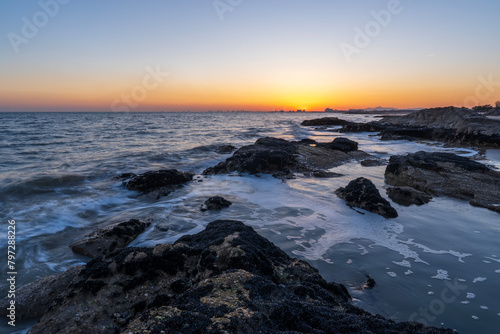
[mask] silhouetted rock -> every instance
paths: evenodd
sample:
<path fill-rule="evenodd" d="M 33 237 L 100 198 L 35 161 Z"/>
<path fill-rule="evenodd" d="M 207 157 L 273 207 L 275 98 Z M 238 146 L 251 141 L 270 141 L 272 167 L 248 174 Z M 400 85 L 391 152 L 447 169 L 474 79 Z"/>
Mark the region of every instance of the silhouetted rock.
<path fill-rule="evenodd" d="M 220 196 L 214 196 L 205 201 L 201 208 L 201 211 L 214 210 L 219 210 L 223 208 L 228 207 L 233 203 L 229 201 Z"/>
<path fill-rule="evenodd" d="M 173 333 L 345 333 L 434 333 L 453 333 L 452 330 L 434 328 L 411 322 L 397 323 L 369 313 L 351 305 L 349 293 L 343 285 L 326 282 L 315 269 L 305 262 L 291 258 L 269 241 L 259 235 L 250 227 L 236 221 L 216 221 L 209 224 L 205 230 L 195 235 L 182 237 L 172 245 L 158 245 L 153 248 L 125 248 L 115 252 L 110 256 L 98 258 L 89 262 L 60 294 L 38 323 L 33 326 L 30 333 Z"/>
<path fill-rule="evenodd" d="M 323 147 L 334 150 L 338 150 L 344 152 L 348 152 L 357 151 L 358 149 L 358 143 L 354 141 L 350 140 L 346 138 L 340 137 L 341 138 L 336 138 L 330 143 L 324 143 L 318 144 L 318 146 Z"/>
<path fill-rule="evenodd" d="M 493 147 L 500 147 L 500 120 L 495 120 L 479 114 L 469 109 L 452 107 L 446 107 L 444 108 L 438 108 L 426 109 L 408 114 L 404 116 L 395 116 L 385 117 L 381 120 L 364 124 L 356 123 L 348 123 L 339 131 L 344 132 L 379 132 L 382 140 L 414 140 L 418 139 L 429 140 L 443 141 L 459 145 L 469 145 Z"/>
<path fill-rule="evenodd" d="M 124 173 L 122 174 L 114 177 L 117 179 L 127 180 L 132 178 L 138 175 L 135 174 L 133 173 Z"/>
<path fill-rule="evenodd" d="M 106 255 L 117 249 L 122 248 L 126 246 L 145 230 L 149 223 L 140 221 L 136 219 L 131 219 L 131 220 L 113 224 L 100 229 L 84 237 L 83 239 L 73 243 L 70 246 L 74 252 L 93 258 Z"/>
<path fill-rule="evenodd" d="M 220 145 L 222 146 L 218 146 L 215 150 L 216 153 L 223 154 L 229 154 L 233 152 L 233 151 L 237 148 L 231 145 Z"/>
<path fill-rule="evenodd" d="M 203 174 L 208 175 L 221 174 L 233 172 L 255 174 L 259 173 L 270 174 L 284 178 L 293 177 L 293 172 L 298 172 L 305 173 L 335 167 L 354 159 L 362 159 L 368 156 L 365 152 L 357 150 L 353 151 L 345 152 L 339 150 L 326 148 L 327 144 L 323 144 L 311 145 L 310 141 L 291 142 L 281 139 L 267 137 L 256 140 L 255 144 L 242 147 L 235 152 L 233 156 L 213 167 L 206 169 Z M 355 142 L 344 140 L 341 144 L 353 146 Z"/>
<path fill-rule="evenodd" d="M 420 206 L 428 203 L 433 197 L 424 192 L 415 189 L 410 187 L 391 187 L 386 190 L 387 194 L 392 201 L 398 204 L 405 206 L 409 206 L 414 204 Z"/>
<path fill-rule="evenodd" d="M 344 125 L 349 123 L 351 122 L 334 117 L 324 117 L 324 118 L 308 120 L 304 120 L 301 124 L 303 126 L 333 126 Z"/>
<path fill-rule="evenodd" d="M 363 289 L 373 289 L 375 287 L 376 283 L 374 279 L 369 275 L 366 275 L 367 280 L 366 281 L 363 287 Z"/>
<path fill-rule="evenodd" d="M 157 198 L 167 195 L 176 189 L 182 184 L 191 181 L 193 178 L 194 174 L 186 172 L 181 172 L 174 169 L 168 170 L 151 171 L 136 176 L 126 183 L 126 187 L 130 190 L 138 191 L 146 194 L 153 193 Z"/>
<path fill-rule="evenodd" d="M 473 205 L 487 208 L 500 213 L 500 172 L 493 170 L 482 164 L 458 155 L 447 153 L 431 153 L 422 151 L 404 156 L 395 156 L 391 157 L 385 172 L 386 183 L 395 186 L 408 186 L 433 196 L 448 196 L 469 201 Z"/>
<path fill-rule="evenodd" d="M 374 184 L 366 178 L 360 177 L 350 182 L 346 187 L 342 187 L 336 190 L 336 194 L 341 198 L 345 200 L 349 206 L 356 207 L 379 214 L 386 218 L 394 218 L 398 216 L 397 212 L 390 204 L 387 200 L 382 197 Z"/>

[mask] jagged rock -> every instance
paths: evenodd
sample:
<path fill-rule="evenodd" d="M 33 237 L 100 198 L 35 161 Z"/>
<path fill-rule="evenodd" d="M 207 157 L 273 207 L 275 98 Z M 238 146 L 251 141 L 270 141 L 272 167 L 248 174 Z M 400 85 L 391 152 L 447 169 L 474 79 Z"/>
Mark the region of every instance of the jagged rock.
<path fill-rule="evenodd" d="M 500 172 L 493 170 L 482 164 L 464 157 L 449 153 L 432 153 L 420 151 L 416 153 L 403 156 L 395 156 L 391 157 L 385 172 L 386 181 L 389 185 L 398 186 L 408 186 L 433 196 L 448 196 L 469 201 L 473 205 L 487 208 L 500 213 Z"/>
<path fill-rule="evenodd" d="M 363 287 L 363 289 L 373 289 L 375 287 L 376 283 L 376 282 L 370 275 L 366 275 L 367 280 L 366 281 Z"/>
<path fill-rule="evenodd" d="M 201 211 L 214 210 L 219 210 L 223 208 L 228 207 L 233 203 L 229 201 L 220 196 L 214 196 L 205 201 L 201 208 Z"/>
<path fill-rule="evenodd" d="M 334 117 L 324 117 L 324 118 L 308 120 L 304 120 L 301 124 L 303 126 L 335 126 L 348 124 L 350 122 Z"/>
<path fill-rule="evenodd" d="M 258 173 L 271 174 L 282 176 L 293 177 L 293 172 L 298 172 L 305 173 L 335 167 L 354 159 L 362 159 L 368 156 L 365 152 L 357 150 L 348 152 L 322 147 L 324 144 L 313 144 L 309 141 L 291 142 L 281 139 L 266 137 L 258 140 L 252 145 L 244 146 L 236 151 L 233 156 L 213 167 L 207 169 L 202 173 L 205 175 L 211 175 L 228 173 L 233 172 L 254 174 Z M 342 141 L 342 143 L 347 145 L 347 141 Z"/>
<path fill-rule="evenodd" d="M 140 221 L 136 219 L 131 219 L 131 220 L 113 224 L 98 230 L 84 237 L 83 239 L 73 243 L 70 246 L 74 252 L 93 258 L 106 255 L 117 249 L 125 247 L 144 231 L 146 227 L 150 225 L 150 223 Z"/>
<path fill-rule="evenodd" d="M 336 190 L 336 194 L 341 198 L 345 200 L 349 206 L 356 207 L 379 214 L 386 218 L 394 218 L 398 216 L 397 212 L 390 204 L 387 200 L 382 197 L 374 184 L 366 178 L 360 177 L 350 182 L 346 187 L 342 187 Z"/>
<path fill-rule="evenodd" d="M 428 203 L 433 197 L 423 192 L 410 187 L 391 187 L 386 190 L 387 194 L 392 201 L 398 204 L 405 206 L 409 206 L 414 204 L 420 206 Z"/>
<path fill-rule="evenodd" d="M 158 245 L 153 248 L 125 248 L 115 252 L 112 256 L 98 258 L 89 262 L 68 287 L 61 291 L 59 297 L 29 332 L 33 334 L 40 333 L 184 333 L 350 333 L 355 332 L 394 333 L 453 333 L 452 330 L 429 327 L 413 322 L 397 323 L 369 313 L 351 305 L 349 293 L 343 285 L 326 282 L 315 269 L 303 261 L 291 258 L 269 241 L 259 235 L 250 227 L 236 221 L 216 221 L 209 224 L 205 230 L 195 235 L 182 237 L 172 245 Z"/>
<path fill-rule="evenodd" d="M 426 109 L 408 114 L 404 116 L 395 116 L 385 117 L 378 121 L 370 122 L 365 124 L 355 123 L 348 123 L 339 131 L 344 132 L 379 132 L 382 140 L 413 140 L 418 139 L 444 141 L 455 144 L 494 147 L 500 147 L 500 120 L 492 119 L 465 108 L 446 107 L 444 108 L 436 108 Z"/>
<path fill-rule="evenodd" d="M 223 154 L 229 154 L 233 152 L 233 151 L 237 148 L 231 145 L 220 145 L 222 146 L 218 146 L 215 150 L 216 153 Z"/>
<path fill-rule="evenodd" d="M 366 159 L 360 162 L 363 167 L 374 167 L 386 165 L 387 162 L 385 160 L 375 159 Z"/>
<path fill-rule="evenodd" d="M 76 266 L 58 275 L 54 275 L 40 278 L 33 282 L 18 288 L 15 295 L 16 317 L 17 321 L 39 318 L 53 305 L 59 294 L 67 288 L 78 275 L 85 266 Z M 7 307 L 9 307 L 10 300 L 5 297 L 0 303 L 1 315 L 7 316 Z"/>
<path fill-rule="evenodd" d="M 194 174 L 186 172 L 181 172 L 174 169 L 167 170 L 151 171 L 136 176 L 126 183 L 126 187 L 130 190 L 133 190 L 141 192 L 145 194 L 153 193 L 158 198 L 162 196 L 166 196 L 184 183 L 192 181 Z"/>

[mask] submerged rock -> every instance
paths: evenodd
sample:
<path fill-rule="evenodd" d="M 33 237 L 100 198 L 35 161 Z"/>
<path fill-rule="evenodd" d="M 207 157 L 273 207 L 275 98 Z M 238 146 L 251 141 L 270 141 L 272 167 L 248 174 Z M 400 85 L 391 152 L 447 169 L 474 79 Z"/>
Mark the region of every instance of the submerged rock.
<path fill-rule="evenodd" d="M 426 109 L 408 114 L 404 116 L 395 116 L 385 117 L 381 120 L 364 124 L 356 123 L 348 123 L 339 131 L 343 132 L 379 132 L 382 140 L 413 140 L 418 139 L 443 141 L 455 144 L 494 147 L 500 147 L 500 120 L 495 120 L 479 114 L 469 109 L 452 107 L 436 108 Z"/>
<path fill-rule="evenodd" d="M 218 146 L 215 150 L 216 153 L 223 154 L 229 154 L 233 152 L 233 151 L 237 148 L 231 145 L 220 145 L 222 146 Z"/>
<path fill-rule="evenodd" d="M 372 167 L 383 166 L 387 164 L 387 161 L 378 159 L 366 159 L 361 161 L 361 165 L 364 167 Z"/>
<path fill-rule="evenodd" d="M 299 142 L 291 142 L 281 139 L 267 137 L 256 140 L 255 144 L 242 147 L 235 152 L 233 156 L 213 167 L 206 169 L 203 174 L 208 175 L 223 174 L 233 172 L 255 174 L 260 173 L 277 175 L 283 178 L 293 177 L 293 172 L 314 172 L 320 169 L 325 169 L 335 167 L 354 159 L 362 159 L 368 156 L 365 152 L 357 150 L 357 144 L 347 139 L 338 140 L 331 143 L 320 143 L 310 140 L 303 140 Z"/>
<path fill-rule="evenodd" d="M 131 220 L 113 224 L 98 230 L 84 237 L 83 239 L 71 244 L 70 247 L 74 252 L 93 258 L 106 255 L 117 249 L 125 247 L 144 231 L 146 227 L 151 224 L 135 219 L 131 219 Z"/>
<path fill-rule="evenodd" d="M 229 201 L 220 196 L 214 196 L 205 201 L 201 208 L 201 211 L 214 210 L 219 210 L 223 208 L 228 207 L 233 203 Z"/>
<path fill-rule="evenodd" d="M 133 190 L 141 192 L 145 194 L 153 193 L 157 198 L 167 195 L 176 189 L 181 185 L 185 183 L 193 180 L 194 174 L 186 172 L 181 172 L 174 169 L 167 170 L 151 171 L 136 176 L 126 183 L 126 187 L 130 190 Z"/>
<path fill-rule="evenodd" d="M 345 200 L 350 207 L 357 207 L 378 214 L 386 218 L 394 218 L 398 216 L 397 212 L 390 204 L 387 200 L 382 197 L 374 184 L 366 178 L 360 177 L 350 182 L 346 187 L 342 187 L 336 190 L 336 194 L 341 198 Z"/>
<path fill-rule="evenodd" d="M 467 200 L 473 205 L 487 208 L 500 213 L 500 172 L 493 170 L 482 164 L 461 156 L 449 153 L 432 153 L 420 151 L 416 153 L 403 156 L 395 156 L 391 157 L 385 172 L 386 181 L 389 185 L 398 186 L 408 186 L 433 196 L 447 196 Z"/>
<path fill-rule="evenodd" d="M 89 262 L 68 287 L 61 290 L 59 296 L 37 324 L 31 329 L 29 333 L 208 333 L 350 333 L 354 332 L 399 333 L 453 333 L 452 330 L 435 328 L 412 322 L 397 323 L 369 313 L 351 305 L 349 293 L 343 285 L 326 282 L 315 269 L 305 262 L 291 258 L 269 241 L 259 235 L 250 227 L 236 221 L 216 221 L 209 224 L 205 230 L 195 235 L 185 236 L 172 245 L 158 245 L 154 248 L 125 248 L 108 257 L 102 257 Z"/>
<path fill-rule="evenodd" d="M 392 201 L 398 204 L 405 206 L 409 206 L 414 204 L 420 206 L 428 203 L 433 198 L 428 194 L 410 187 L 391 187 L 386 190 L 387 194 Z"/>
<path fill-rule="evenodd" d="M 300 124 L 303 126 L 333 126 L 344 125 L 349 123 L 351 122 L 334 117 L 326 117 L 322 118 L 309 120 L 305 120 Z"/>

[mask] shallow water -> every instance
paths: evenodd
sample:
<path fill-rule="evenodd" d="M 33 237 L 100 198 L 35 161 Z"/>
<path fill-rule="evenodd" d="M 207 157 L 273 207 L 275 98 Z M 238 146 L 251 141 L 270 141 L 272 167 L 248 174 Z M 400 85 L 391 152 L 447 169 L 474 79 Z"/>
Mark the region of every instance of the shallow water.
<path fill-rule="evenodd" d="M 88 260 L 71 252 L 67 246 L 95 228 L 120 220 L 134 218 L 153 219 L 150 228 L 133 242 L 131 246 L 148 246 L 173 242 L 183 235 L 197 233 L 214 219 L 237 219 L 249 224 L 292 256 L 306 260 L 319 269 L 326 279 L 347 284 L 357 306 L 399 321 L 412 319 L 433 325 L 451 327 L 463 333 L 494 333 L 500 323 L 500 215 L 491 211 L 471 206 L 466 202 L 448 198 L 434 198 L 429 205 L 405 207 L 393 204 L 399 213 L 397 219 L 388 219 L 362 210 L 354 211 L 334 194 L 335 189 L 360 176 L 369 177 L 385 197 L 384 167 L 362 167 L 355 162 L 331 169 L 345 176 L 331 179 L 298 178 L 284 183 L 267 175 L 257 176 L 243 175 L 197 176 L 197 180 L 168 196 L 155 201 L 126 190 L 114 176 L 127 172 L 137 173 L 164 168 L 173 168 L 198 174 L 230 156 L 214 153 L 216 145 L 231 144 L 238 147 L 255 142 L 259 137 L 272 136 L 292 140 L 309 138 L 327 142 L 340 135 L 358 141 L 360 149 L 382 159 L 421 150 L 451 152 L 471 157 L 479 152 L 470 148 L 449 148 L 434 142 L 381 141 L 371 133 L 339 134 L 336 127 L 318 129 L 300 126 L 301 120 L 319 117 L 324 114 L 180 113 L 1 113 L 0 118 L 0 193 L 2 228 L 0 232 L 0 246 L 6 254 L 6 220 L 16 220 L 18 286 L 43 276 L 57 273 Z M 230 208 L 217 212 L 202 212 L 198 209 L 208 196 L 221 195 L 234 203 Z M 498 150 L 487 151 L 485 163 L 500 167 Z M 367 273 L 377 281 L 376 289 L 361 291 Z M 374 116 L 340 116 L 355 121 L 370 121 Z M 2 278 L 0 290 L 6 291 L 5 286 Z M 6 272 L 6 263 L 2 263 L 2 272 Z"/>

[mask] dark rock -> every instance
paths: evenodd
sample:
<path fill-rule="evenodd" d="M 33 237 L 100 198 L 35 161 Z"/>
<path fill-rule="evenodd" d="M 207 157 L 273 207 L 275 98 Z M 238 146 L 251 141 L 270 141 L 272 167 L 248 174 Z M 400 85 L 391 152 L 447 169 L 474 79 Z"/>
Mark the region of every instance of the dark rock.
<path fill-rule="evenodd" d="M 387 162 L 385 160 L 375 159 L 366 159 L 360 162 L 363 167 L 373 167 L 386 165 Z"/>
<path fill-rule="evenodd" d="M 228 207 L 233 203 L 229 201 L 220 196 L 214 196 L 205 201 L 201 208 L 201 211 L 214 210 L 219 210 L 223 208 Z"/>
<path fill-rule="evenodd" d="M 349 206 L 356 207 L 379 214 L 386 218 L 394 218 L 398 216 L 397 211 L 392 207 L 388 201 L 381 196 L 378 190 L 372 182 L 365 178 L 361 177 L 352 181 L 344 188 L 342 187 L 336 190 L 336 194 L 341 198 L 345 200 Z"/>
<path fill-rule="evenodd" d="M 414 204 L 420 206 L 428 203 L 433 197 L 423 192 L 410 187 L 392 187 L 387 189 L 387 194 L 392 201 L 398 204 L 405 206 L 409 206 Z"/>
<path fill-rule="evenodd" d="M 358 149 L 358 143 L 354 141 L 350 140 L 346 138 L 340 137 L 341 138 L 336 138 L 330 143 L 318 144 L 318 146 L 323 147 L 334 150 L 338 150 L 344 152 L 348 152 L 357 151 Z"/>
<path fill-rule="evenodd" d="M 356 123 L 349 123 L 343 126 L 340 132 L 379 132 L 382 140 L 418 140 L 416 139 L 442 141 L 458 145 L 469 145 L 491 147 L 500 147 L 500 120 L 492 119 L 465 108 L 446 107 L 444 108 L 438 108 L 426 109 L 408 114 L 404 116 L 395 116 L 385 117 L 381 120 L 364 124 Z"/>
<path fill-rule="evenodd" d="M 314 171 L 316 172 L 308 173 L 305 175 L 310 176 L 308 175 L 318 178 L 333 178 L 342 177 L 343 175 L 343 174 L 331 172 L 323 171 Z"/>
<path fill-rule="evenodd" d="M 215 150 L 216 153 L 223 154 L 229 154 L 233 152 L 233 151 L 237 148 L 231 145 L 220 145 L 222 146 L 218 146 Z"/>
<path fill-rule="evenodd" d="M 16 320 L 19 321 L 30 319 L 40 318 L 54 303 L 61 291 L 64 291 L 73 281 L 85 266 L 76 266 L 58 275 L 49 276 L 38 279 L 33 282 L 18 288 L 16 292 L 15 304 L 16 308 Z M 10 300 L 5 297 L 0 303 L 1 315 L 7 316 L 7 307 L 9 307 Z"/>
<path fill-rule="evenodd" d="M 304 173 L 335 167 L 353 159 L 361 159 L 368 156 L 365 152 L 359 151 L 355 151 L 345 152 L 317 146 L 312 146 L 307 142 L 291 142 L 281 139 L 266 137 L 258 140 L 252 145 L 242 147 L 235 152 L 233 156 L 213 167 L 207 169 L 202 173 L 205 175 L 211 175 L 228 173 L 233 172 L 255 174 L 259 173 L 272 174 L 282 179 L 293 177 L 293 172 L 299 172 Z"/>
<path fill-rule="evenodd" d="M 106 255 L 117 249 L 125 247 L 144 231 L 146 227 L 151 224 L 134 219 L 131 220 L 113 224 L 98 230 L 84 237 L 83 239 L 73 243 L 70 246 L 74 252 L 93 258 Z"/>
<path fill-rule="evenodd" d="M 401 333 L 405 331 L 413 333 L 453 333 L 452 330 L 434 328 L 411 322 L 397 323 L 368 313 L 350 304 L 350 297 L 344 285 L 326 282 L 317 271 L 305 262 L 291 258 L 269 241 L 259 235 L 250 227 L 235 221 L 216 221 L 209 224 L 205 230 L 195 235 L 181 237 L 174 245 L 158 245 L 154 248 L 126 248 L 117 251 L 110 256 L 98 258 L 88 263 L 68 287 L 62 290 L 51 308 L 47 309 L 39 322 L 32 327 L 30 333 L 198 333 L 354 333 Z"/>
<path fill-rule="evenodd" d="M 151 171 L 136 176 L 126 183 L 127 189 L 138 191 L 146 194 L 154 192 L 157 198 L 167 195 L 184 183 L 192 181 L 194 174 L 186 172 L 181 172 L 174 169 L 167 170 Z"/>
<path fill-rule="evenodd" d="M 500 172 L 493 170 L 482 164 L 467 158 L 448 153 L 430 153 L 422 151 L 404 156 L 395 156 L 391 157 L 385 172 L 386 182 L 390 185 L 401 187 L 408 186 L 433 196 L 448 196 L 469 201 L 473 205 L 487 208 L 500 213 Z"/>
<path fill-rule="evenodd" d="M 324 117 L 324 118 L 308 120 L 304 120 L 301 124 L 303 126 L 341 126 L 349 123 L 351 122 L 334 117 Z"/>
<path fill-rule="evenodd" d="M 374 279 L 369 275 L 366 275 L 367 280 L 366 281 L 363 287 L 363 289 L 373 289 L 375 287 L 376 283 Z"/>

